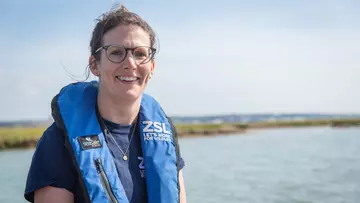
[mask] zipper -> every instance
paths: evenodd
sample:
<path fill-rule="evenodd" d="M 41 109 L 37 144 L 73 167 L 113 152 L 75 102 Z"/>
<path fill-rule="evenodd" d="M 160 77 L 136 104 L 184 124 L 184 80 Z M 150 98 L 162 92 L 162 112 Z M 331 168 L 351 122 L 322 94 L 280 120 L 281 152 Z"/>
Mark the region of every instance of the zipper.
<path fill-rule="evenodd" d="M 114 195 L 109 182 L 106 175 L 103 167 L 102 162 L 100 158 L 96 158 L 98 159 L 95 159 L 95 164 L 97 171 L 100 176 L 101 182 L 105 190 L 107 197 L 110 202 L 111 203 L 118 203 L 117 199 L 116 199 L 115 195 Z"/>

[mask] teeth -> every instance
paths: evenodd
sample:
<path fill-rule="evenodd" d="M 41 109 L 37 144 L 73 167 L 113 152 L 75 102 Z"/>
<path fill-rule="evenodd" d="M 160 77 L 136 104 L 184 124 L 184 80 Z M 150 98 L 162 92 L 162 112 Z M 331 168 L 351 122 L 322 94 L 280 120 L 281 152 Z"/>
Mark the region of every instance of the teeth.
<path fill-rule="evenodd" d="M 120 80 L 127 81 L 134 81 L 138 78 L 134 77 L 129 77 L 122 76 L 118 77 Z"/>

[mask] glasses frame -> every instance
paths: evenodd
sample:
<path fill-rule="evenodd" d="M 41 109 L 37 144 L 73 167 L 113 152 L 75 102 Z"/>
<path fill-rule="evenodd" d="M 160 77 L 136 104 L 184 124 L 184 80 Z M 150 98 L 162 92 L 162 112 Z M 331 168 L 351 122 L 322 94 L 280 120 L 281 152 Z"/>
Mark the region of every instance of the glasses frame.
<path fill-rule="evenodd" d="M 134 51 L 139 48 L 144 47 L 150 49 L 152 51 L 150 56 L 149 58 L 145 60 L 143 60 L 147 62 L 142 62 L 137 65 L 145 64 L 151 61 L 154 57 L 156 53 L 156 49 L 152 47 L 146 46 L 139 46 L 132 48 L 128 48 L 123 46 L 117 45 L 105 45 L 100 47 L 95 51 L 94 55 L 98 53 L 100 50 L 104 49 L 106 53 L 106 56 L 108 60 L 114 63 L 121 63 L 125 60 L 127 56 L 129 51 L 131 51 L 132 56 L 135 62 L 136 62 L 136 59 L 134 59 Z M 110 59 L 108 49 L 111 47 L 119 47 L 124 48 L 126 53 L 125 56 L 120 62 L 114 61 Z"/>

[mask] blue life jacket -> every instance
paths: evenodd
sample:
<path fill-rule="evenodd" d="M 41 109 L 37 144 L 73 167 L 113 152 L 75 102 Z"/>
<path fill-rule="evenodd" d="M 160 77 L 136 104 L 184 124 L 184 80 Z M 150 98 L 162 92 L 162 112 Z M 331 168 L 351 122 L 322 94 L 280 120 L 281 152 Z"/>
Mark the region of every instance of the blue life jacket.
<path fill-rule="evenodd" d="M 78 172 L 79 176 L 79 180 L 83 190 L 83 194 L 87 202 L 101 203 L 105 202 L 118 203 L 129 203 L 122 184 L 119 178 L 113 158 L 107 146 L 101 123 L 98 116 L 97 105 L 98 83 L 95 81 L 91 82 L 80 82 L 71 84 L 61 89 L 60 93 L 56 95 L 52 101 L 52 115 L 58 127 L 64 130 L 64 134 L 66 137 L 65 146 L 69 149 Z M 179 182 L 178 178 L 179 168 L 179 152 L 176 134 L 176 131 L 171 122 L 162 109 L 157 101 L 147 94 L 143 94 L 137 124 L 140 125 L 140 132 L 145 169 L 148 198 L 149 203 L 179 203 Z"/>

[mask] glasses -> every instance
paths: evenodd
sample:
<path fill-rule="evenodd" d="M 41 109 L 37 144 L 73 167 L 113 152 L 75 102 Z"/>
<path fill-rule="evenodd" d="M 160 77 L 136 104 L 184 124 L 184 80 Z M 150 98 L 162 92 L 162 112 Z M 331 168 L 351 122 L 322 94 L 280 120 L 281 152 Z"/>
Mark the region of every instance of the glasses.
<path fill-rule="evenodd" d="M 120 63 L 124 61 L 128 53 L 128 51 L 131 51 L 132 57 L 138 65 L 147 63 L 151 60 L 152 60 L 156 52 L 156 49 L 151 47 L 145 46 L 141 46 L 133 48 L 126 48 L 121 46 L 115 45 L 108 45 L 98 48 L 95 52 L 95 54 L 101 50 L 102 49 L 106 50 L 106 55 L 109 60 L 114 63 Z"/>

